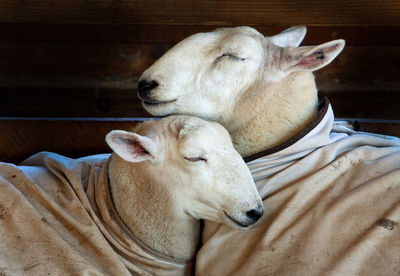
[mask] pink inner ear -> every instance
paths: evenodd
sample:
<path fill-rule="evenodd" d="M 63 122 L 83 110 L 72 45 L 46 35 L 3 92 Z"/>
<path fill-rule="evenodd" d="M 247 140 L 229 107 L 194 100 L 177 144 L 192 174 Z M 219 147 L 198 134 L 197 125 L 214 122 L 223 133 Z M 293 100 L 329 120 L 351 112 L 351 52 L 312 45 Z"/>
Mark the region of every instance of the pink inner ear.
<path fill-rule="evenodd" d="M 144 148 L 143 147 L 140 143 L 141 142 L 132 139 L 126 138 L 119 138 L 124 140 L 122 141 L 120 141 L 130 146 L 130 152 L 136 155 L 142 155 L 149 154 L 149 152 Z"/>
<path fill-rule="evenodd" d="M 325 60 L 327 56 L 326 55 L 336 50 L 336 49 L 338 45 L 335 45 L 330 47 L 326 48 L 319 49 L 311 54 L 301 58 L 300 62 L 296 65 L 306 69 L 312 69 L 314 68 L 320 64 Z"/>
<path fill-rule="evenodd" d="M 303 68 L 307 69 L 311 69 L 322 62 L 325 58 L 325 53 L 324 49 L 321 49 L 314 52 L 310 55 L 303 57 L 297 65 Z"/>
<path fill-rule="evenodd" d="M 131 143 L 132 147 L 132 153 L 141 154 L 139 155 L 149 154 L 149 152 L 143 148 L 141 144 L 139 142 L 135 141 L 131 141 L 133 140 L 129 141 Z"/>

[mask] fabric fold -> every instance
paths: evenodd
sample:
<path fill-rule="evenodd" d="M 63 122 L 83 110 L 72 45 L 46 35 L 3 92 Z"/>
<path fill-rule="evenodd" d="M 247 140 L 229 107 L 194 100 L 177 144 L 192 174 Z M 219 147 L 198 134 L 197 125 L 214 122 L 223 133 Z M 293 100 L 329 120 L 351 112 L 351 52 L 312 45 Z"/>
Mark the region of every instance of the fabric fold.
<path fill-rule="evenodd" d="M 203 233 L 203 244 L 197 255 L 196 270 L 197 275 L 386 275 L 400 275 L 400 139 L 395 137 L 352 131 L 343 127 L 332 129 L 334 120 L 332 109 L 328 103 L 326 111 L 317 118 L 318 123 L 309 128 L 307 133 L 302 133 L 300 139 L 296 139 L 277 150 L 267 151 L 248 163 L 264 203 L 265 214 L 255 226 L 247 230 L 236 230 L 223 225 L 206 221 Z"/>
<path fill-rule="evenodd" d="M 30 157 L 18 166 L 0 162 L 0 274 L 9 275 L 20 275 L 24 274 L 37 275 L 178 275 L 190 274 L 192 268 L 191 263 L 181 263 L 160 255 L 144 245 L 126 227 L 116 213 L 111 198 L 108 179 L 109 154 L 91 156 L 75 160 L 53 153 L 43 152 Z"/>

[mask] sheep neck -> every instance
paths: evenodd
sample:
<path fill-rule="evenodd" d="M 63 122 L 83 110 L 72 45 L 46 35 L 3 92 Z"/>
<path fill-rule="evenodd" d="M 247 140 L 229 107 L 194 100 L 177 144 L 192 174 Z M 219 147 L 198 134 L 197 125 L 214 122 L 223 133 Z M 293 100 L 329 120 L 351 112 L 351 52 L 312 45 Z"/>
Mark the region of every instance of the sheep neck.
<path fill-rule="evenodd" d="M 179 209 L 168 191 L 164 191 L 160 189 L 160 183 L 152 183 L 152 180 L 145 176 L 146 166 L 141 163 L 132 164 L 123 160 L 114 153 L 110 165 L 109 173 L 110 177 L 110 185 L 112 197 L 116 210 L 122 220 L 135 237 L 155 252 L 178 261 L 190 261 L 194 256 L 198 244 L 200 233 L 200 221 L 182 213 Z"/>
<path fill-rule="evenodd" d="M 270 83 L 266 85 L 256 85 L 249 88 L 241 97 L 237 102 L 232 115 L 229 121 L 225 125 L 230 133 L 235 147 L 242 156 L 245 157 L 271 148 L 285 142 L 303 129 L 315 119 L 317 112 L 318 97 L 314 77 L 311 72 L 297 72 L 290 75 L 278 82 Z"/>

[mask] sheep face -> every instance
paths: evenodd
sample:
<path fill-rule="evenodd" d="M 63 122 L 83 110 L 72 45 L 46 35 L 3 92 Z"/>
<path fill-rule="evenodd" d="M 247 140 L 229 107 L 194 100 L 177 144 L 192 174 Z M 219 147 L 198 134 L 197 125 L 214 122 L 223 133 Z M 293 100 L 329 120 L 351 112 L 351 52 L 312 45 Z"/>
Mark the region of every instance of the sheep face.
<path fill-rule="evenodd" d="M 168 202 L 168 206 L 158 206 L 162 209 L 169 210 L 173 209 L 178 216 L 212 220 L 240 228 L 245 228 L 255 223 L 263 215 L 263 205 L 249 170 L 241 157 L 234 149 L 228 133 L 221 125 L 196 118 L 184 116 L 171 116 L 158 121 L 147 122 L 137 129 L 137 133 L 122 131 L 113 131 L 107 135 L 107 142 L 117 155 L 121 157 L 126 165 L 133 171 L 132 178 L 141 174 L 141 179 L 147 179 L 141 184 L 146 185 L 144 190 L 151 194 L 156 194 L 159 202 Z M 141 185 L 134 179 L 130 181 Z"/>
<path fill-rule="evenodd" d="M 302 47 L 297 47 L 304 37 L 306 31 L 305 27 L 293 27 L 271 37 L 265 37 L 260 33 L 249 27 L 238 27 L 218 29 L 212 32 L 195 34 L 177 44 L 142 74 L 139 83 L 139 95 L 145 109 L 150 113 L 157 116 L 162 116 L 170 114 L 190 114 L 217 121 L 225 125 L 233 112 L 236 104 L 246 91 L 251 92 L 272 82 L 279 82 L 291 73 L 301 71 L 314 71 L 328 64 L 344 47 L 344 40 L 337 40 L 316 46 Z"/>
<path fill-rule="evenodd" d="M 263 36 L 254 30 L 244 27 L 233 29 L 223 29 L 213 32 L 196 34 L 182 41 L 172 48 L 159 60 L 143 73 L 141 80 L 139 96 L 142 100 L 144 108 L 149 112 L 156 115 L 161 115 L 174 113 L 199 115 L 199 110 L 205 118 L 216 120 L 220 115 L 232 109 L 235 98 L 239 96 L 240 92 L 246 90 L 255 80 L 258 76 L 257 71 L 264 64 Z"/>

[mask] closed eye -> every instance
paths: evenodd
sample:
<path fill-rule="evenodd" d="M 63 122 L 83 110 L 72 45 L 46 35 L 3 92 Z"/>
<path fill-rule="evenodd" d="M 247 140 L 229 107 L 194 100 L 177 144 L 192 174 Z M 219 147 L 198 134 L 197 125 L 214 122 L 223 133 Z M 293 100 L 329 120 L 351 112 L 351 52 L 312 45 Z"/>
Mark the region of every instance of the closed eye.
<path fill-rule="evenodd" d="M 238 61 L 244 61 L 245 59 L 246 58 L 242 58 L 234 54 L 230 53 L 226 53 L 222 54 L 219 58 L 218 56 L 218 59 L 225 57 L 227 57 L 233 60 Z"/>
<path fill-rule="evenodd" d="M 207 162 L 207 159 L 203 157 L 185 157 L 185 159 L 191 162 L 198 162 L 200 161 Z"/>

